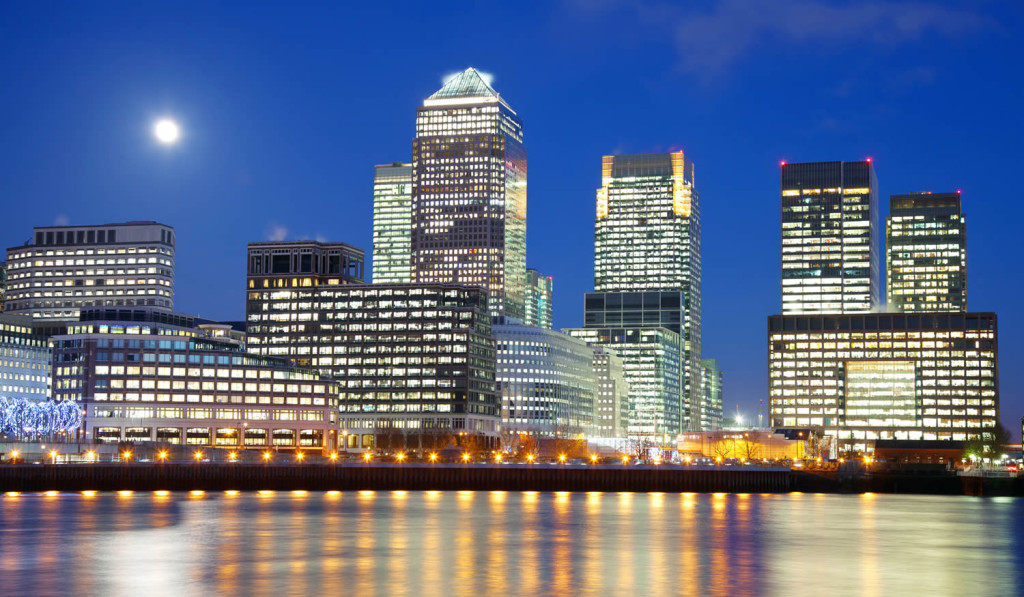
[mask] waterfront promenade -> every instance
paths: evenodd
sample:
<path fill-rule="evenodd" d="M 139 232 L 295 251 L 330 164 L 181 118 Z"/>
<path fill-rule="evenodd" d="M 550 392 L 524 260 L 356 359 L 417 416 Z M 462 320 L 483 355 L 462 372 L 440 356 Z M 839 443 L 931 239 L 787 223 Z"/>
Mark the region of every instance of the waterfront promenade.
<path fill-rule="evenodd" d="M 89 491 L 218 491 L 303 490 L 315 491 L 394 490 L 544 491 L 617 492 L 785 493 L 790 492 L 843 493 L 890 493 L 966 495 L 1024 495 L 1024 478 L 989 478 L 898 472 L 842 475 L 834 472 L 808 472 L 779 467 L 746 467 L 647 465 L 445 464 L 357 463 L 317 464 L 173 463 L 85 463 L 77 464 L 11 464 L 0 466 L 0 492 Z"/>

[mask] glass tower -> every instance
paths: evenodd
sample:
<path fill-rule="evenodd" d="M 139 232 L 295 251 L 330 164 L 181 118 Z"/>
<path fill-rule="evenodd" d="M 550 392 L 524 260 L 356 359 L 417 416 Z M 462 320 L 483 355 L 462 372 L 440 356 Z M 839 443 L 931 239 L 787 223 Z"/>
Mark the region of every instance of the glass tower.
<path fill-rule="evenodd" d="M 546 276 L 533 269 L 527 269 L 527 298 L 525 306 L 525 325 L 552 329 L 552 302 L 553 280 L 550 276 Z"/>
<path fill-rule="evenodd" d="M 782 313 L 786 315 L 866 312 L 879 303 L 878 261 L 876 247 L 877 181 L 872 163 L 868 160 L 854 162 L 783 163 L 781 169 L 781 253 Z"/>
<path fill-rule="evenodd" d="M 390 165 L 375 165 L 374 190 L 374 206 L 372 272 L 372 282 L 377 283 L 406 283 L 410 281 L 410 246 L 411 222 L 412 165 L 396 162 Z"/>
<path fill-rule="evenodd" d="M 417 109 L 416 136 L 413 142 L 412 193 L 411 280 L 420 283 L 458 283 L 484 287 L 488 290 L 491 313 L 524 319 L 526 292 L 526 154 L 523 144 L 522 124 L 514 111 L 474 68 L 470 68 L 450 78 Z"/>
<path fill-rule="evenodd" d="M 701 374 L 701 229 L 699 196 L 694 187 L 694 163 L 680 151 L 668 153 L 604 156 L 602 163 L 602 186 L 597 192 L 597 211 L 595 225 L 595 292 L 586 295 L 585 327 L 628 326 L 639 328 L 664 328 L 679 335 L 682 341 L 681 360 L 680 405 L 670 411 L 682 413 L 682 420 L 657 433 L 677 433 L 685 429 L 700 429 L 705 418 Z"/>
<path fill-rule="evenodd" d="M 903 311 L 914 312 L 967 311 L 966 222 L 961 210 L 961 193 L 943 193 L 919 192 L 906 195 L 893 195 L 890 199 L 890 216 L 887 220 L 887 301 Z"/>
<path fill-rule="evenodd" d="M 702 359 L 702 378 L 705 408 L 704 414 L 705 419 L 701 424 L 702 430 L 721 430 L 723 411 L 722 391 L 723 387 L 723 374 L 716 359 Z"/>

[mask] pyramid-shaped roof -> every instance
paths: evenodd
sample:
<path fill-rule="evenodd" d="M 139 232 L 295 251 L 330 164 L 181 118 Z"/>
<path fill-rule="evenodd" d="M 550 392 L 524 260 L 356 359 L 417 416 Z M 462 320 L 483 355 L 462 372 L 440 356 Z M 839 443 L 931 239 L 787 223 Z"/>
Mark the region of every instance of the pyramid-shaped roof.
<path fill-rule="evenodd" d="M 487 83 L 476 69 L 471 67 L 460 73 L 449 78 L 439 90 L 430 96 L 428 100 L 458 98 L 481 97 L 499 97 L 498 93 Z"/>

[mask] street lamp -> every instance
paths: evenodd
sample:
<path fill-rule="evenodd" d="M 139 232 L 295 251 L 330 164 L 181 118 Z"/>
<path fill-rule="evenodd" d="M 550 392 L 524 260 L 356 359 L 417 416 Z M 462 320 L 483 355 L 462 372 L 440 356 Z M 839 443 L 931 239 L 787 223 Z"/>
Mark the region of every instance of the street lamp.
<path fill-rule="evenodd" d="M 300 451 L 296 453 L 296 460 L 299 464 L 300 463 L 304 460 L 304 453 Z"/>
<path fill-rule="evenodd" d="M 566 459 L 566 455 L 564 454 L 559 454 L 558 458 L 560 463 L 563 464 L 565 463 Z"/>
<path fill-rule="evenodd" d="M 166 460 L 168 456 L 168 452 L 166 451 L 160 451 L 157 456 L 160 461 L 162 462 L 166 461 Z"/>
<path fill-rule="evenodd" d="M 265 451 L 262 456 L 264 462 L 269 463 L 270 459 L 271 459 L 272 455 L 270 451 Z"/>
<path fill-rule="evenodd" d="M 534 454 L 530 453 L 526 455 L 526 458 L 529 464 L 533 463 L 535 458 Z"/>
<path fill-rule="evenodd" d="M 332 452 L 329 456 L 329 457 L 332 463 L 337 461 L 338 457 L 338 453 L 336 452 Z"/>
<path fill-rule="evenodd" d="M 53 464 L 56 464 L 56 460 L 59 453 L 55 450 L 51 450 L 49 454 Z"/>
<path fill-rule="evenodd" d="M 400 463 L 404 461 L 405 459 L 405 454 L 401 452 L 400 452 L 396 454 L 396 461 Z"/>
<path fill-rule="evenodd" d="M 368 452 L 363 453 L 363 458 L 365 462 L 369 463 L 372 457 L 372 455 Z"/>
<path fill-rule="evenodd" d="M 127 450 L 122 453 L 122 457 L 125 461 L 129 461 L 130 462 L 132 454 L 131 450 Z"/>
<path fill-rule="evenodd" d="M 233 451 L 230 451 L 228 455 L 229 461 L 234 462 L 236 461 L 237 457 L 237 453 Z"/>
<path fill-rule="evenodd" d="M 203 456 L 203 452 L 201 451 L 197 451 L 194 453 L 194 457 L 197 463 L 202 461 Z"/>
<path fill-rule="evenodd" d="M 429 454 L 429 459 L 432 463 L 436 463 L 436 462 L 438 458 L 438 454 L 433 452 Z"/>
<path fill-rule="evenodd" d="M 10 461 L 15 464 L 17 460 L 21 453 L 17 450 L 11 450 Z"/>

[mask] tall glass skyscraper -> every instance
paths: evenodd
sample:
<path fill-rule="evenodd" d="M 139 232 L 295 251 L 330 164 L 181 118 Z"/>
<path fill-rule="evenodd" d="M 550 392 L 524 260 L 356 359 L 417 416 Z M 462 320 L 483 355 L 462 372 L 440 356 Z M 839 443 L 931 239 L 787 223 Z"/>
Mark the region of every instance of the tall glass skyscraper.
<path fill-rule="evenodd" d="M 552 304 L 553 280 L 550 276 L 546 276 L 533 269 L 527 269 L 527 296 L 525 308 L 525 325 L 552 329 Z"/>
<path fill-rule="evenodd" d="M 526 154 L 523 144 L 522 124 L 514 111 L 476 69 L 470 68 L 450 78 L 418 108 L 412 165 L 411 280 L 420 283 L 458 283 L 484 287 L 488 290 L 491 313 L 524 319 L 526 290 Z"/>
<path fill-rule="evenodd" d="M 871 159 L 855 162 L 781 163 L 781 251 L 782 311 L 783 315 L 798 314 L 854 313 L 869 311 L 880 302 L 877 247 L 877 181 Z"/>
<path fill-rule="evenodd" d="M 372 283 L 406 283 L 410 281 L 410 258 L 412 171 L 412 165 L 396 162 L 390 165 L 375 165 L 374 191 L 373 251 L 372 256 Z"/>
<path fill-rule="evenodd" d="M 902 311 L 913 312 L 967 311 L 966 222 L 961 210 L 961 193 L 943 193 L 919 192 L 906 195 L 893 195 L 890 199 L 890 216 L 887 220 L 887 302 Z"/>
<path fill-rule="evenodd" d="M 669 412 L 679 413 L 681 419 L 673 424 L 671 416 L 650 416 L 635 412 L 637 402 L 633 401 L 631 417 L 643 416 L 649 420 L 668 422 L 668 426 L 655 432 L 674 434 L 686 429 L 700 429 L 705 418 L 701 382 L 701 231 L 699 195 L 694 187 L 694 164 L 680 151 L 668 153 L 604 156 L 602 163 L 602 186 L 597 192 L 597 211 L 595 225 L 595 292 L 586 295 L 585 327 L 619 326 L 646 329 L 662 327 L 681 337 L 680 389 L 679 405 L 673 405 Z"/>

